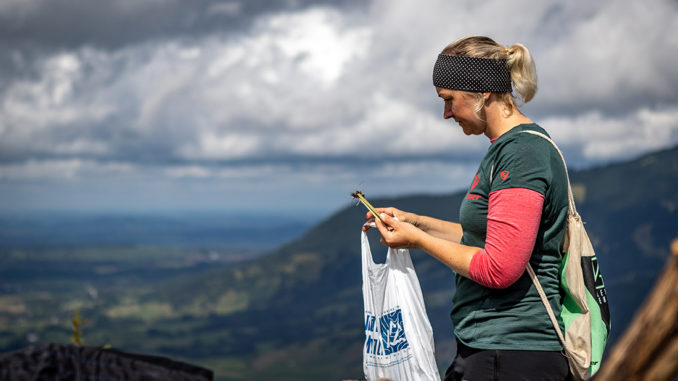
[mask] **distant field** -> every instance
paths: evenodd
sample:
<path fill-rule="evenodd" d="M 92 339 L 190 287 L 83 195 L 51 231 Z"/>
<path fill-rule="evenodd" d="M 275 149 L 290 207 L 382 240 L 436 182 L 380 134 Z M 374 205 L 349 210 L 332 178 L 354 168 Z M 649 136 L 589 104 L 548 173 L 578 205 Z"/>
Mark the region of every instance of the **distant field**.
<path fill-rule="evenodd" d="M 301 235 L 313 221 L 273 216 L 244 216 L 217 214 L 116 215 L 63 213 L 33 213 L 20 215 L 0 215 L 0 352 L 17 349 L 34 342 L 69 342 L 72 335 L 70 322 L 76 310 L 81 310 L 84 317 L 90 321 L 84 325 L 86 340 L 95 345 L 132 341 L 129 337 L 149 329 L 142 323 L 111 336 L 116 329 L 110 326 L 114 320 L 130 318 L 151 321 L 176 317 L 180 313 L 167 304 L 144 299 L 143 294 L 160 282 L 199 275 L 212 269 L 257 258 L 269 250 Z M 231 300 L 224 300 L 220 309 L 234 308 Z"/>
<path fill-rule="evenodd" d="M 143 324 L 136 324 L 137 329 L 116 330 L 107 323 L 117 319 L 131 318 L 151 321 L 176 317 L 179 313 L 166 304 L 144 299 L 142 295 L 159 283 L 198 275 L 229 264 L 255 258 L 262 253 L 255 251 L 230 251 L 222 249 L 190 249 L 178 247 L 92 247 L 88 248 L 32 248 L 2 249 L 0 255 L 0 352 L 21 348 L 35 342 L 53 342 L 68 343 L 72 335 L 70 322 L 76 310 L 81 310 L 84 317 L 90 321 L 84 325 L 85 339 L 95 345 L 134 341 L 130 338 L 149 328 Z"/>

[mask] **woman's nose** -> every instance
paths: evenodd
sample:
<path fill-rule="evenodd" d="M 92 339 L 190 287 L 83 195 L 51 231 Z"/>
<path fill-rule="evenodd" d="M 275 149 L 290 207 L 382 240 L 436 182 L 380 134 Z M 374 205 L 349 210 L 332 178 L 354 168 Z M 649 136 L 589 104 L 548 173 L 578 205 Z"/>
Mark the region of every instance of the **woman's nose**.
<path fill-rule="evenodd" d="M 444 108 L 444 113 L 443 115 L 444 119 L 449 119 L 454 117 L 454 113 L 452 111 L 452 107 L 445 105 Z"/>

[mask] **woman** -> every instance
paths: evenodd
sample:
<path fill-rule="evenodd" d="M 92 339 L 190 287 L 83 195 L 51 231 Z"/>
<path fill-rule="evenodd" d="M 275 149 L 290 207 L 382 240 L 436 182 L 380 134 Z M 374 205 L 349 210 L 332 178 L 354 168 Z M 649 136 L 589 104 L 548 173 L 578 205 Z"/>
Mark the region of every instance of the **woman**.
<path fill-rule="evenodd" d="M 491 142 L 460 208 L 460 224 L 454 223 L 389 208 L 378 208 L 384 223 L 375 221 L 384 243 L 392 248 L 420 248 L 456 272 L 456 287 L 451 315 L 457 341 L 457 354 L 445 376 L 445 380 L 566 380 L 569 374 L 567 359 L 561 353 L 562 348 L 544 307 L 525 269 L 528 262 L 533 266 L 557 317 L 561 308 L 558 273 L 565 230 L 568 205 L 566 172 L 560 156 L 547 140 L 524 131 L 546 132 L 519 111 L 512 92 L 523 102 L 531 101 L 536 91 L 536 70 L 529 51 L 520 43 L 507 48 L 486 37 L 466 37 L 447 46 L 439 56 L 434 68 L 433 79 L 437 94 L 444 102 L 444 119 L 454 119 L 467 135 L 486 135 Z M 374 219 L 369 212 L 366 219 Z"/>

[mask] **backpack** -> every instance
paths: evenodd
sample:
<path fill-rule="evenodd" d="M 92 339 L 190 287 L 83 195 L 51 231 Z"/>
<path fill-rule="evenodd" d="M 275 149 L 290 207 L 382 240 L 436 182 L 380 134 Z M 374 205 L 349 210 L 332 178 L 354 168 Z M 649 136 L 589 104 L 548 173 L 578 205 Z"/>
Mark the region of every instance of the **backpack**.
<path fill-rule="evenodd" d="M 576 209 L 564 157 L 554 142 L 544 134 L 530 130 L 524 132 L 539 136 L 550 142 L 558 152 L 564 164 L 568 182 L 568 192 L 569 206 L 563 259 L 560 268 L 560 287 L 563 293 L 562 310 L 560 315 L 566 331 L 563 333 L 536 275 L 529 263 L 526 268 L 540 296 L 562 344 L 572 373 L 576 380 L 588 380 L 598 371 L 610 330 L 610 313 L 603 280 L 593 248 L 582 221 Z"/>

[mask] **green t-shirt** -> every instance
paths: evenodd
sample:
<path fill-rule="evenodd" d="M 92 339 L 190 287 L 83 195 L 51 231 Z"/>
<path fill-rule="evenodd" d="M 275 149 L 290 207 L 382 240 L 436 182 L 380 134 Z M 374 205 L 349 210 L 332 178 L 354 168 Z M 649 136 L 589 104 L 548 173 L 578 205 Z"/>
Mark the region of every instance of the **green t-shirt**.
<path fill-rule="evenodd" d="M 568 208 L 567 179 L 564 166 L 558 153 L 549 142 L 542 138 L 522 131 L 532 130 L 547 134 L 542 128 L 535 124 L 520 124 L 502 135 L 492 143 L 481 163 L 472 184 L 460 207 L 460 220 L 463 230 L 462 244 L 484 248 L 487 229 L 488 199 L 490 192 L 508 188 L 527 188 L 544 195 L 544 204 L 535 246 L 529 261 L 535 271 L 557 317 L 561 309 L 561 297 L 559 289 L 559 268 L 562 257 L 561 251 L 565 234 Z M 490 289 L 457 274 L 455 279 L 456 286 L 451 316 L 457 338 L 466 345 L 479 349 L 532 350 L 560 350 L 562 347 L 540 298 L 526 271 L 515 283 L 505 289 Z"/>

